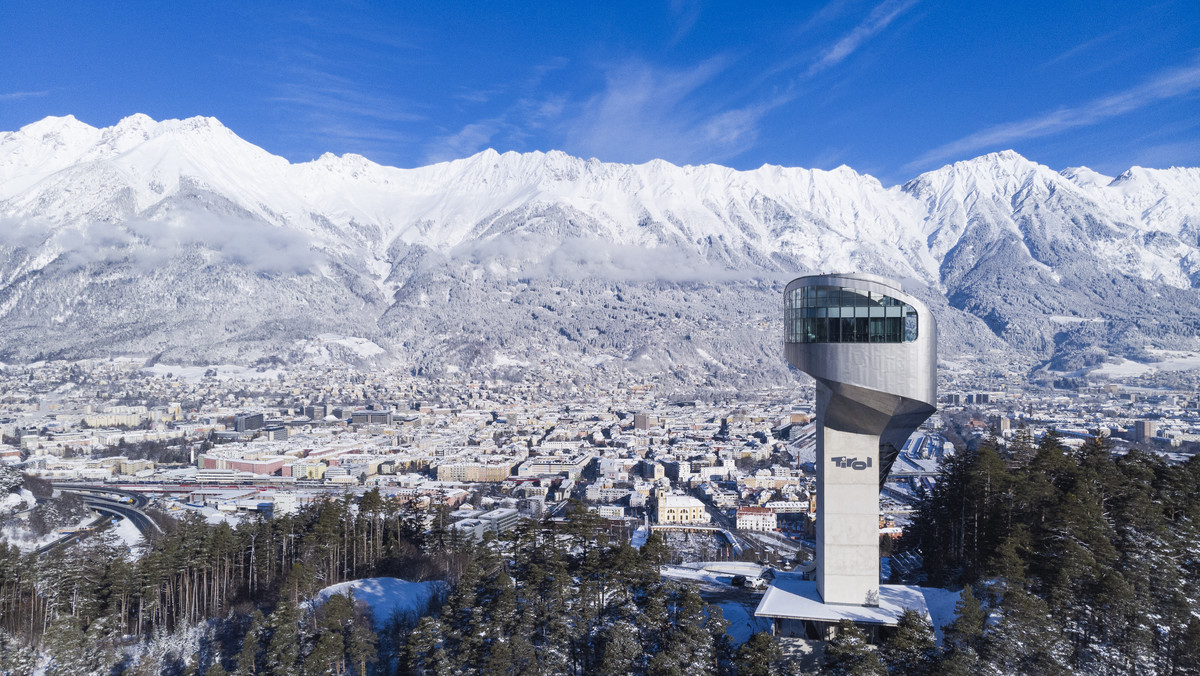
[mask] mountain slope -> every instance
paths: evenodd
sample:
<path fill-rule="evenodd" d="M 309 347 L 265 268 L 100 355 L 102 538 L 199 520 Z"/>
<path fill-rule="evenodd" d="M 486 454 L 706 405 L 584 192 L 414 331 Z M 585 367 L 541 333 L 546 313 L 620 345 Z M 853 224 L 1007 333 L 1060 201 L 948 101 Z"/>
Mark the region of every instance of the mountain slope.
<path fill-rule="evenodd" d="M 1200 169 L 1132 169 L 1114 180 L 1081 167 L 1057 172 L 1007 151 L 949 165 L 891 189 L 846 167 L 826 171 L 768 166 L 744 172 L 714 165 L 679 167 L 660 161 L 624 166 L 551 153 L 481 153 L 465 159 L 414 169 L 391 169 L 352 154 L 293 164 L 246 142 L 212 118 L 162 121 L 136 115 L 99 130 L 70 117 L 46 119 L 0 137 L 0 360 L 133 354 L 178 361 L 386 358 L 425 371 L 464 367 L 517 373 L 524 362 L 551 362 L 595 372 L 643 370 L 711 384 L 780 379 L 779 310 L 783 283 L 804 272 L 862 270 L 897 277 L 939 313 L 944 354 L 999 348 L 1068 366 L 1100 361 L 1112 352 L 1136 357 L 1147 345 L 1187 345 L 1200 327 Z M 359 337 L 379 344 L 385 351 L 340 349 L 339 335 Z"/>

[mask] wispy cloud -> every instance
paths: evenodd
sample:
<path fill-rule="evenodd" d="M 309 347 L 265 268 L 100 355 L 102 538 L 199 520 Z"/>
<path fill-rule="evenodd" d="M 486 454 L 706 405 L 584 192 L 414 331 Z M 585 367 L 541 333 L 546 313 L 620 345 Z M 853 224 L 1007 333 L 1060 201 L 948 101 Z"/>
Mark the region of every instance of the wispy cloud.
<path fill-rule="evenodd" d="M 460 87 L 457 92 L 453 94 L 453 98 L 468 104 L 482 104 L 488 102 L 497 96 L 500 92 L 498 88 L 478 89 L 472 89 Z"/>
<path fill-rule="evenodd" d="M 284 79 L 278 87 L 278 95 L 268 98 L 272 101 L 292 103 L 300 106 L 337 115 L 371 119 L 383 122 L 406 122 L 424 120 L 425 116 L 412 113 L 397 105 L 395 98 L 384 94 L 372 93 L 370 86 L 316 66 L 291 66 L 283 70 Z"/>
<path fill-rule="evenodd" d="M 1123 28 L 1092 38 L 1074 46 L 1041 64 L 1037 67 L 1042 68 L 1054 65 L 1061 62 L 1072 59 L 1118 36 L 1127 30 L 1127 28 Z"/>
<path fill-rule="evenodd" d="M 354 74 L 354 69 L 346 64 L 330 60 L 319 54 L 293 46 L 290 54 L 292 62 L 274 66 L 275 78 L 269 95 L 263 99 L 279 112 L 294 139 L 302 141 L 300 147 L 315 147 L 321 151 L 332 149 L 363 154 L 378 162 L 393 163 L 399 159 L 397 150 L 411 141 L 402 130 L 407 123 L 423 122 L 427 119 L 418 106 L 397 96 L 385 85 L 364 80 Z"/>
<path fill-rule="evenodd" d="M 876 6 L 866 18 L 820 55 L 816 62 L 812 64 L 808 70 L 807 75 L 812 76 L 842 62 L 862 45 L 867 40 L 882 31 L 898 17 L 917 3 L 918 0 L 888 0 Z"/>
<path fill-rule="evenodd" d="M 815 12 L 808 20 L 796 27 L 793 32 L 798 35 L 802 35 L 813 29 L 827 24 L 840 16 L 848 10 L 848 8 L 859 0 L 831 0 Z"/>
<path fill-rule="evenodd" d="M 472 155 L 487 147 L 493 138 L 500 130 L 503 125 L 502 119 L 492 119 L 467 124 L 458 131 L 435 139 L 428 147 L 425 154 L 425 162 L 434 163 L 452 160 Z"/>
<path fill-rule="evenodd" d="M 565 96 L 560 94 L 542 94 L 521 97 L 497 114 L 464 124 L 456 131 L 448 132 L 435 137 L 425 145 L 423 159 L 427 163 L 441 162 L 473 155 L 489 147 L 501 146 L 507 149 L 522 149 L 535 131 L 544 129 L 560 120 L 567 101 Z"/>
<path fill-rule="evenodd" d="M 419 49 L 419 44 L 409 39 L 401 38 L 396 31 L 389 31 L 384 28 L 367 24 L 364 19 L 356 18 L 359 14 L 365 17 L 366 13 L 331 11 L 314 13 L 310 10 L 297 12 L 289 17 L 291 21 L 306 26 L 311 30 L 320 34 L 337 36 L 361 45 L 366 44 L 396 50 L 408 50 Z M 411 25 L 406 27 L 406 33 L 410 34 L 417 29 Z"/>
<path fill-rule="evenodd" d="M 866 17 L 823 49 L 817 50 L 800 49 L 791 57 L 779 60 L 761 70 L 759 74 L 748 82 L 749 87 L 758 88 L 786 73 L 799 73 L 787 87 L 792 93 L 792 99 L 798 96 L 799 83 L 843 62 L 871 38 L 882 32 L 902 14 L 920 1 L 918 0 L 887 0 L 874 6 Z M 832 0 L 816 11 L 813 15 L 790 31 L 794 40 L 817 29 L 828 29 L 832 23 L 852 11 L 862 0 Z M 812 42 L 810 38 L 805 38 L 805 42 Z"/>
<path fill-rule="evenodd" d="M 771 102 L 734 107 L 712 106 L 706 98 L 696 94 L 729 65 L 725 58 L 715 57 L 688 69 L 669 69 L 631 60 L 609 68 L 604 89 L 584 103 L 577 114 L 565 123 L 564 133 L 567 149 L 576 154 L 614 161 L 644 161 L 650 158 L 666 158 L 676 162 L 715 161 L 736 155 L 755 141 L 759 119 L 772 107 Z"/>
<path fill-rule="evenodd" d="M 1070 129 L 1094 125 L 1106 120 L 1147 106 L 1160 101 L 1185 95 L 1200 89 L 1200 58 L 1195 58 L 1189 65 L 1160 72 L 1141 84 L 1123 91 L 1090 101 L 1080 106 L 1060 109 L 1022 120 L 992 126 L 927 152 L 905 166 L 906 171 L 916 170 L 949 158 L 958 158 L 986 149 L 1004 147 L 1019 141 L 1051 135 Z"/>
<path fill-rule="evenodd" d="M 487 91 L 461 93 L 455 97 L 466 105 L 481 105 L 506 98 L 517 102 L 498 112 L 493 108 L 448 130 L 425 146 L 425 161 L 434 162 L 467 156 L 488 147 L 524 149 L 524 142 L 541 129 L 550 130 L 555 146 L 577 155 L 624 162 L 640 162 L 659 157 L 679 164 L 728 161 L 757 145 L 764 118 L 772 111 L 800 97 L 804 90 L 799 81 L 841 64 L 917 4 L 919 0 L 829 0 L 798 31 L 802 33 L 859 13 L 860 19 L 843 34 L 833 33 L 824 50 L 806 49 L 761 71 L 758 77 L 734 79 L 740 56 L 729 53 L 717 54 L 688 66 L 666 66 L 634 57 L 598 63 L 603 85 L 584 93 L 577 90 L 578 81 L 548 83 L 547 75 L 568 65 L 566 59 L 557 59 L 538 67 L 523 81 L 494 85 Z M 703 9 L 693 0 L 667 0 L 676 40 L 684 38 L 697 22 Z M 788 70 L 793 73 L 792 81 L 765 87 L 761 84 Z M 740 84 L 724 86 L 731 78 Z"/>
<path fill-rule="evenodd" d="M 674 45 L 690 33 L 700 16 L 702 8 L 700 0 L 667 0 L 675 30 L 668 44 Z"/>
<path fill-rule="evenodd" d="M 42 91 L 21 91 L 5 93 L 0 93 L 0 101 L 10 101 L 42 97 L 46 96 L 50 93 L 47 89 Z"/>

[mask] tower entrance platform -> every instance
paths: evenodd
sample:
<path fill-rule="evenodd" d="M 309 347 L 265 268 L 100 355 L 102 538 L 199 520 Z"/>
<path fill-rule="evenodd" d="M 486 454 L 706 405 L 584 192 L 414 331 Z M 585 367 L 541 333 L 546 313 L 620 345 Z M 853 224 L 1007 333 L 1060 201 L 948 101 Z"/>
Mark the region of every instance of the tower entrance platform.
<path fill-rule="evenodd" d="M 798 576 L 779 574 L 765 593 L 755 611 L 755 616 L 769 618 L 773 621 L 772 631 L 776 637 L 827 640 L 834 635 L 839 620 L 850 620 L 866 632 L 871 642 L 878 642 L 880 628 L 895 627 L 906 608 L 924 615 L 932 624 L 933 620 L 925 596 L 926 591 L 940 595 L 945 594 L 945 590 L 905 585 L 878 585 L 878 605 L 840 604 L 824 602 L 818 592 L 816 581 L 805 580 Z"/>

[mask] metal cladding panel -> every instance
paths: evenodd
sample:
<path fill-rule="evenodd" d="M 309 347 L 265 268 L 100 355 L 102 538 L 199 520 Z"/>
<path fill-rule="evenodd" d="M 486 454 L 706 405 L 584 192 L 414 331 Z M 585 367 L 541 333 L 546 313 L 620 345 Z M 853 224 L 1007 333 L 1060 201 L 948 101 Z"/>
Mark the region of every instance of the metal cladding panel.
<path fill-rule="evenodd" d="M 922 402 L 932 406 L 936 406 L 936 351 L 919 339 L 912 343 L 786 343 L 786 356 L 789 363 L 816 379 L 824 381 L 836 390 L 835 384 L 848 385 L 867 390 L 872 390 Z"/>

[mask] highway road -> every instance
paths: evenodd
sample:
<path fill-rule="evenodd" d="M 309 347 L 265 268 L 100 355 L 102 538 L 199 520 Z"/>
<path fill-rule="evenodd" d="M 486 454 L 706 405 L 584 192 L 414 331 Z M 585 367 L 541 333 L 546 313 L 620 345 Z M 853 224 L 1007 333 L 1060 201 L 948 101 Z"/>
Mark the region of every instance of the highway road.
<path fill-rule="evenodd" d="M 126 518 L 147 538 L 152 534 L 161 532 L 159 526 L 147 515 L 135 506 L 115 500 L 105 498 L 95 494 L 79 492 L 80 496 L 87 505 L 97 512 L 119 518 Z"/>
<path fill-rule="evenodd" d="M 105 514 L 100 514 L 97 518 L 87 524 L 86 528 L 90 530 L 68 534 L 41 547 L 36 550 L 37 555 L 41 556 L 60 547 L 63 547 L 75 542 L 82 537 L 90 533 L 91 531 L 104 525 L 111 517 Z"/>
<path fill-rule="evenodd" d="M 77 485 L 56 485 L 57 490 L 77 494 L 88 507 L 100 515 L 87 525 L 89 529 L 99 528 L 113 518 L 126 518 L 147 538 L 154 533 L 161 533 L 161 527 L 141 510 L 150 502 L 144 495 L 132 492 L 100 487 Z M 74 543 L 91 531 L 85 531 L 66 535 L 38 549 L 38 555 L 43 555 L 58 548 Z"/>

